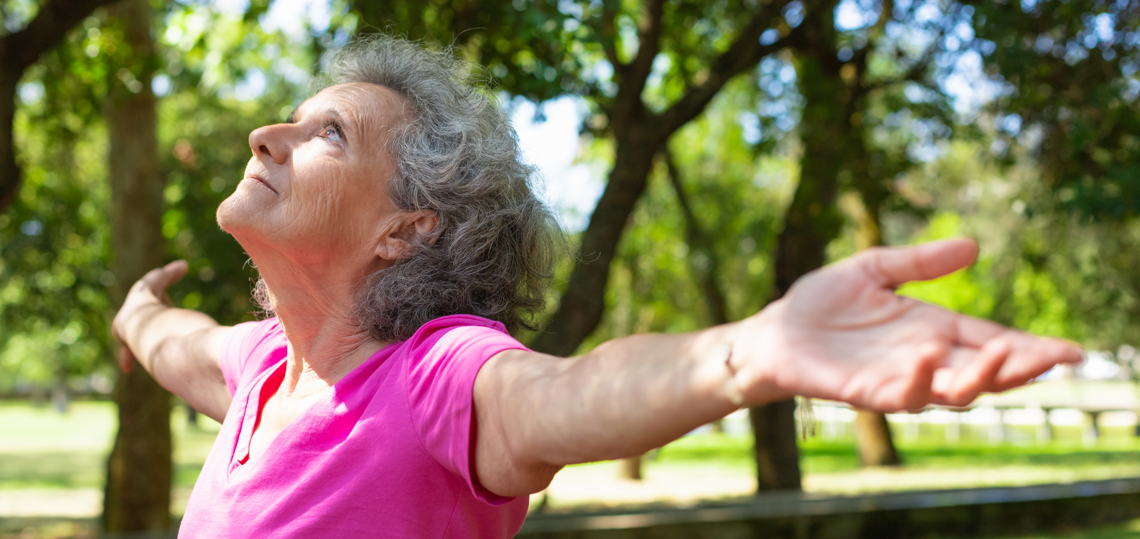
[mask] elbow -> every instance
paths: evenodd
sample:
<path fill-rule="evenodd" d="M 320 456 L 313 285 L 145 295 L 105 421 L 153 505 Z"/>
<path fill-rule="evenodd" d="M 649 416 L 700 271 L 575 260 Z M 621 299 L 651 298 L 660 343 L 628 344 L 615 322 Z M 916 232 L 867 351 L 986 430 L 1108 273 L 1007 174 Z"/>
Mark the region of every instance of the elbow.
<path fill-rule="evenodd" d="M 483 487 L 495 495 L 506 497 L 528 496 L 542 491 L 548 488 L 557 472 L 561 470 L 562 466 L 544 464 L 513 469 L 506 472 L 478 478 Z"/>

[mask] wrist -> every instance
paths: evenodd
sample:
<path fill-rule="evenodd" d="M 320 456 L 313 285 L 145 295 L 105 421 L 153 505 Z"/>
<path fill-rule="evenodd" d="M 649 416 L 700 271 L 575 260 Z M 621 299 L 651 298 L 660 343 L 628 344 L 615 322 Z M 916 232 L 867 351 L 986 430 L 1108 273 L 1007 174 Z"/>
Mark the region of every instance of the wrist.
<path fill-rule="evenodd" d="M 738 392 L 744 406 L 757 406 L 794 397 L 794 392 L 787 390 L 781 382 L 788 379 L 790 364 L 787 360 L 780 332 L 780 325 L 785 307 L 783 299 L 771 303 L 758 313 L 739 322 L 734 330 L 729 335 L 732 352 L 725 360 L 725 370 L 731 378 L 731 386 L 725 390 L 731 393 Z"/>

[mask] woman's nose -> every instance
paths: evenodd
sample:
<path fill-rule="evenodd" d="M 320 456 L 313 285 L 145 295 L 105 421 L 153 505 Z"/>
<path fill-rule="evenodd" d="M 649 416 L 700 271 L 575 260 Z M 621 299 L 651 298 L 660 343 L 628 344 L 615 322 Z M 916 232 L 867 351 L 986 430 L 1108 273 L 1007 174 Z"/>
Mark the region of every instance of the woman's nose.
<path fill-rule="evenodd" d="M 284 164 L 288 161 L 291 150 L 288 138 L 288 131 L 291 124 L 278 124 L 261 127 L 252 131 L 249 136 L 249 144 L 255 157 L 262 158 L 268 157 L 278 164 Z"/>

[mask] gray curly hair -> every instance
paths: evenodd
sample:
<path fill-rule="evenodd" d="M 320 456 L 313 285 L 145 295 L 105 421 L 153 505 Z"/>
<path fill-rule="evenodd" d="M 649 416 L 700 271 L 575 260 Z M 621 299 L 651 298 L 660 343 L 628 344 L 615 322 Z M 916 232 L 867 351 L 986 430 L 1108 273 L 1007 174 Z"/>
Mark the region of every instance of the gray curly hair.
<path fill-rule="evenodd" d="M 450 314 L 472 314 L 501 322 L 512 332 L 523 328 L 532 329 L 532 315 L 545 307 L 546 286 L 552 274 L 554 248 L 561 236 L 556 221 L 533 192 L 529 181 L 535 170 L 521 161 L 520 146 L 509 119 L 480 83 L 480 70 L 455 57 L 451 50 L 433 51 L 407 40 L 383 35 L 357 38 L 331 58 L 323 86 L 356 82 L 380 84 L 398 93 L 406 101 L 406 123 L 390 132 L 387 144 L 397 164 L 395 177 L 389 179 L 389 197 L 404 211 L 433 210 L 439 215 L 438 240 L 431 244 L 418 240 L 415 254 L 371 275 L 357 298 L 356 320 L 373 337 L 380 340 L 406 340 L 427 321 Z M 261 280 L 254 295 L 263 308 L 269 310 L 269 291 Z"/>

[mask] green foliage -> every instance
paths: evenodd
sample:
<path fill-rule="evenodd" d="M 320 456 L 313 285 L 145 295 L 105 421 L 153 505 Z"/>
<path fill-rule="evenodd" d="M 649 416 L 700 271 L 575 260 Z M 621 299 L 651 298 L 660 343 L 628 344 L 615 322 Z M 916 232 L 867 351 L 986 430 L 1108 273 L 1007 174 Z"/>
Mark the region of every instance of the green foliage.
<path fill-rule="evenodd" d="M 17 380 L 41 382 L 63 380 L 92 371 L 100 357 L 107 357 L 108 309 L 107 287 L 113 282 L 109 267 L 108 189 L 105 178 L 106 140 L 100 140 L 96 112 L 92 107 L 66 106 L 66 102 L 87 102 L 89 89 L 77 90 L 74 78 L 92 80 L 103 77 L 99 65 L 77 70 L 67 64 L 75 59 L 74 51 L 62 50 L 53 53 L 28 79 L 29 88 L 40 89 L 41 97 L 20 109 L 15 127 L 25 163 L 24 185 L 16 202 L 0 218 L 0 351 L 0 391 L 10 389 Z M 80 31 L 70 44 L 87 40 L 87 33 Z"/>
<path fill-rule="evenodd" d="M 1068 253 L 1061 251 L 1043 251 L 1048 242 L 1041 220 L 1030 218 L 1009 209 L 1025 207 L 1020 200 L 1033 191 L 1038 177 L 1033 169 L 1022 169 L 1020 176 L 1011 174 L 1001 179 L 996 163 L 985 164 L 984 150 L 973 144 L 960 143 L 928 169 L 926 178 L 920 181 L 933 189 L 924 196 L 912 191 L 911 196 L 930 199 L 937 212 L 925 227 L 902 244 L 965 236 L 976 237 L 982 248 L 979 259 L 972 267 L 933 281 L 904 285 L 900 293 L 981 318 L 992 319 L 1027 331 L 1081 340 L 1087 337 L 1088 323 L 1070 307 L 1070 298 L 1059 281 Z M 1036 262 L 1027 254 L 1041 252 Z M 922 185 L 908 184 L 909 189 L 922 189 Z"/>
<path fill-rule="evenodd" d="M 960 236 L 974 236 L 982 246 L 979 260 L 973 267 L 932 282 L 907 284 L 899 292 L 934 303 L 1037 333 L 1068 337 L 1093 348 L 1113 350 L 1135 340 L 1140 333 L 1134 313 L 1140 293 L 1140 225 L 1130 221 L 1090 222 L 1062 212 L 1031 211 L 1031 207 L 1048 208 L 1054 194 L 1043 179 L 1039 162 L 1023 153 L 1014 166 L 1006 166 L 981 143 L 957 142 L 939 159 L 920 171 L 911 172 L 900 181 L 901 190 L 914 200 L 931 206 L 936 213 L 929 223 L 906 214 L 890 215 L 885 227 L 893 245 Z"/>
<path fill-rule="evenodd" d="M 972 267 L 935 280 L 908 284 L 901 288 L 898 293 L 981 318 L 987 318 L 992 315 L 994 307 L 994 284 L 988 277 L 993 264 L 990 256 L 981 259 Z M 915 240 L 918 242 L 945 239 L 961 236 L 961 218 L 955 213 L 940 213 L 932 219 L 925 233 Z"/>
<path fill-rule="evenodd" d="M 350 12 L 359 19 L 361 31 L 387 31 L 440 46 L 455 46 L 471 60 L 485 66 L 503 91 L 539 103 L 563 95 L 582 96 L 595 114 L 582 128 L 598 135 L 607 135 L 614 112 L 613 105 L 624 71 L 613 63 L 631 63 L 640 49 L 639 30 L 646 18 L 647 3 L 615 0 L 595 1 L 574 0 L 502 1 L 479 2 L 475 0 L 418 2 L 404 0 L 383 2 L 355 1 Z M 658 55 L 649 58 L 654 68 L 644 88 L 633 84 L 629 88 L 640 93 L 651 111 L 660 112 L 676 102 L 684 93 L 708 78 L 710 65 L 717 55 L 724 53 L 743 27 L 760 11 L 775 9 L 770 3 L 753 0 L 719 0 L 707 2 L 663 2 Z M 791 30 L 785 23 L 772 30 L 772 41 Z"/>
<path fill-rule="evenodd" d="M 131 89 L 132 71 L 123 67 L 124 46 L 120 32 L 92 16 L 25 77 L 17 119 L 17 138 L 25 167 L 24 184 L 17 201 L 0 219 L 0 391 L 53 381 L 77 383 L 90 373 L 111 374 L 109 322 L 113 311 L 107 293 L 116 276 L 110 273 L 109 190 L 106 179 L 106 134 L 100 113 L 111 77 L 119 79 Z M 250 129 L 283 119 L 305 95 L 310 71 L 317 62 L 311 43 L 292 42 L 280 34 L 263 32 L 258 21 L 197 4 L 170 4 L 155 25 L 160 49 L 158 72 L 160 161 L 166 181 L 163 233 L 168 241 L 169 258 L 187 258 L 191 274 L 170 292 L 177 305 L 204 311 L 227 325 L 253 318 L 249 294 L 253 271 L 239 245 L 215 225 L 214 210 L 239 182 L 250 153 L 247 140 Z"/>
<path fill-rule="evenodd" d="M 1058 206 L 1093 221 L 1116 220 L 1132 217 L 1140 210 L 1140 139 L 1140 108 L 1136 107 L 1140 91 L 1140 47 L 1140 6 L 1132 2 L 1046 0 L 1032 3 L 979 2 L 977 21 L 978 48 L 986 55 L 987 69 L 1003 78 L 1008 87 L 996 105 L 1004 145 L 1019 144 L 1031 149 L 1042 166 L 1043 178 L 1053 194 L 1045 208 Z"/>

